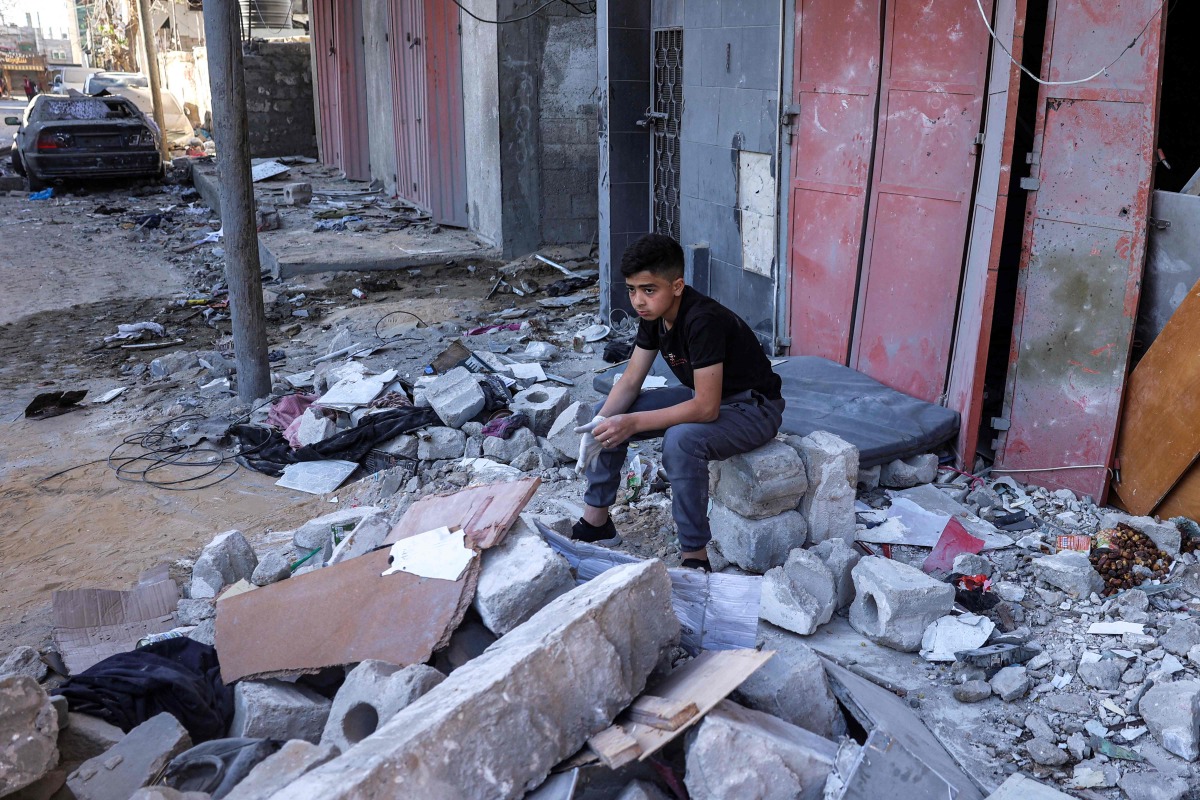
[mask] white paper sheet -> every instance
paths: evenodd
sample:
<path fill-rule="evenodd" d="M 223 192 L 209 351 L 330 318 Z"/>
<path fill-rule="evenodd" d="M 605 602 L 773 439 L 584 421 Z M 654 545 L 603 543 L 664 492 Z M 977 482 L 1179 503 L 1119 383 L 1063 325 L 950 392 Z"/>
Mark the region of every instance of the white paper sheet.
<path fill-rule="evenodd" d="M 397 572 L 406 572 L 423 577 L 452 581 L 458 580 L 477 553 L 465 544 L 465 532 L 461 530 L 452 531 L 447 527 L 441 527 L 395 542 L 390 551 L 390 568 L 381 574 L 385 576 Z"/>

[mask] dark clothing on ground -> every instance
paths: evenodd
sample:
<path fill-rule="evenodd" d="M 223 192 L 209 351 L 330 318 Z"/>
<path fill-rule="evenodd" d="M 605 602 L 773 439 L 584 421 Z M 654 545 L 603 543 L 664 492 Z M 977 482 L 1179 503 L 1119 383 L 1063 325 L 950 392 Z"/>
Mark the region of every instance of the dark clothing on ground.
<path fill-rule="evenodd" d="M 770 399 L 781 398 L 781 380 L 773 371 L 760 342 L 745 321 L 718 302 L 687 285 L 684 290 L 674 325 L 668 330 L 661 319 L 640 321 L 635 345 L 647 350 L 658 350 L 681 383 L 691 389 L 695 388 L 694 371 L 720 363 L 724 364 L 722 398 L 749 391 L 755 391 Z"/>

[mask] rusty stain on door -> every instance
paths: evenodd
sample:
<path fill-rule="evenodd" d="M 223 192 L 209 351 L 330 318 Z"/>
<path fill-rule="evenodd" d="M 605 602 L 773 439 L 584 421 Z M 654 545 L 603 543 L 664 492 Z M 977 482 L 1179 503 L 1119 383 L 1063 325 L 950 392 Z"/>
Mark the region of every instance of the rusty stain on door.
<path fill-rule="evenodd" d="M 1005 399 L 1009 427 L 998 455 L 997 471 L 1018 470 L 1017 476 L 1050 488 L 1065 488 L 1104 501 L 1139 295 L 1154 160 L 1164 24 L 1161 0 L 1127 0 L 1102 4 L 1084 0 L 1050 0 L 1042 76 L 1051 81 L 1079 80 L 1122 53 L 1122 58 L 1095 79 L 1078 85 L 1041 86 L 1026 225 Z"/>

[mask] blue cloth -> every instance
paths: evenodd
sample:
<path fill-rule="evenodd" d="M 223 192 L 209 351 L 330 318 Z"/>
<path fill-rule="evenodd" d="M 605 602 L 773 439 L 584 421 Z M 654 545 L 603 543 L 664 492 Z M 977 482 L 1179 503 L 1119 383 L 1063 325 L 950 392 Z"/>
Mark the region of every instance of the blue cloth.
<path fill-rule="evenodd" d="M 663 431 L 646 432 L 633 437 L 635 441 L 663 437 L 663 466 L 672 487 L 672 511 L 682 551 L 702 550 L 711 538 L 707 515 L 709 478 L 707 462 L 726 459 L 761 447 L 773 439 L 780 428 L 784 407 L 784 400 L 770 400 L 758 392 L 744 392 L 724 399 L 717 419 L 713 422 L 680 424 Z M 589 484 L 583 500 L 590 506 L 602 508 L 612 505 L 616 498 L 628 449 L 627 442 L 602 452 L 585 474 Z M 642 391 L 626 413 L 658 410 L 680 404 L 693 398 L 693 391 L 682 386 Z M 598 414 L 603 401 L 594 408 Z"/>

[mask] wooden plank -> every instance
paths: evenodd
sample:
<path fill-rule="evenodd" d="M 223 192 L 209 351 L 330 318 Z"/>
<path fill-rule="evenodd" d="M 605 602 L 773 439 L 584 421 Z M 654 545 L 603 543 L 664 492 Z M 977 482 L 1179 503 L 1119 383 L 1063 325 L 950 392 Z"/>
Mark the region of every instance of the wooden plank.
<path fill-rule="evenodd" d="M 1196 424 L 1200 409 L 1200 360 L 1195 356 L 1200 350 L 1200 284 L 1196 284 L 1180 305 L 1129 378 L 1116 453 L 1119 465 L 1119 480 L 1114 481 L 1113 489 L 1130 512 L 1139 515 L 1149 515 L 1188 471 L 1200 453 L 1200 425 Z"/>
<path fill-rule="evenodd" d="M 641 747 L 638 741 L 618 725 L 614 725 L 589 738 L 588 745 L 593 750 L 603 763 L 611 769 L 617 769 L 634 760 L 641 754 Z"/>
<path fill-rule="evenodd" d="M 392 530 L 384 542 L 389 544 L 439 527 L 461 527 L 466 533 L 468 539 L 480 549 L 486 549 L 499 544 L 540 485 L 540 478 L 532 477 L 506 483 L 497 483 L 468 488 L 453 493 L 426 497 L 414 503 Z"/>
<path fill-rule="evenodd" d="M 774 651 L 748 650 L 707 651 L 673 672 L 661 683 L 653 688 L 654 696 L 666 701 L 695 705 L 698 711 L 673 730 L 664 730 L 634 721 L 622 722 L 623 729 L 636 740 L 642 750 L 639 760 L 644 760 L 680 735 L 699 720 L 774 655 Z"/>
<path fill-rule="evenodd" d="M 1179 516 L 1183 516 L 1193 519 L 1200 519 L 1200 463 L 1194 463 L 1154 511 L 1163 520 Z"/>
<path fill-rule="evenodd" d="M 634 701 L 628 710 L 628 716 L 631 721 L 662 730 L 672 731 L 677 730 L 699 713 L 697 705 L 691 701 L 675 700 L 649 695 L 643 695 Z"/>

